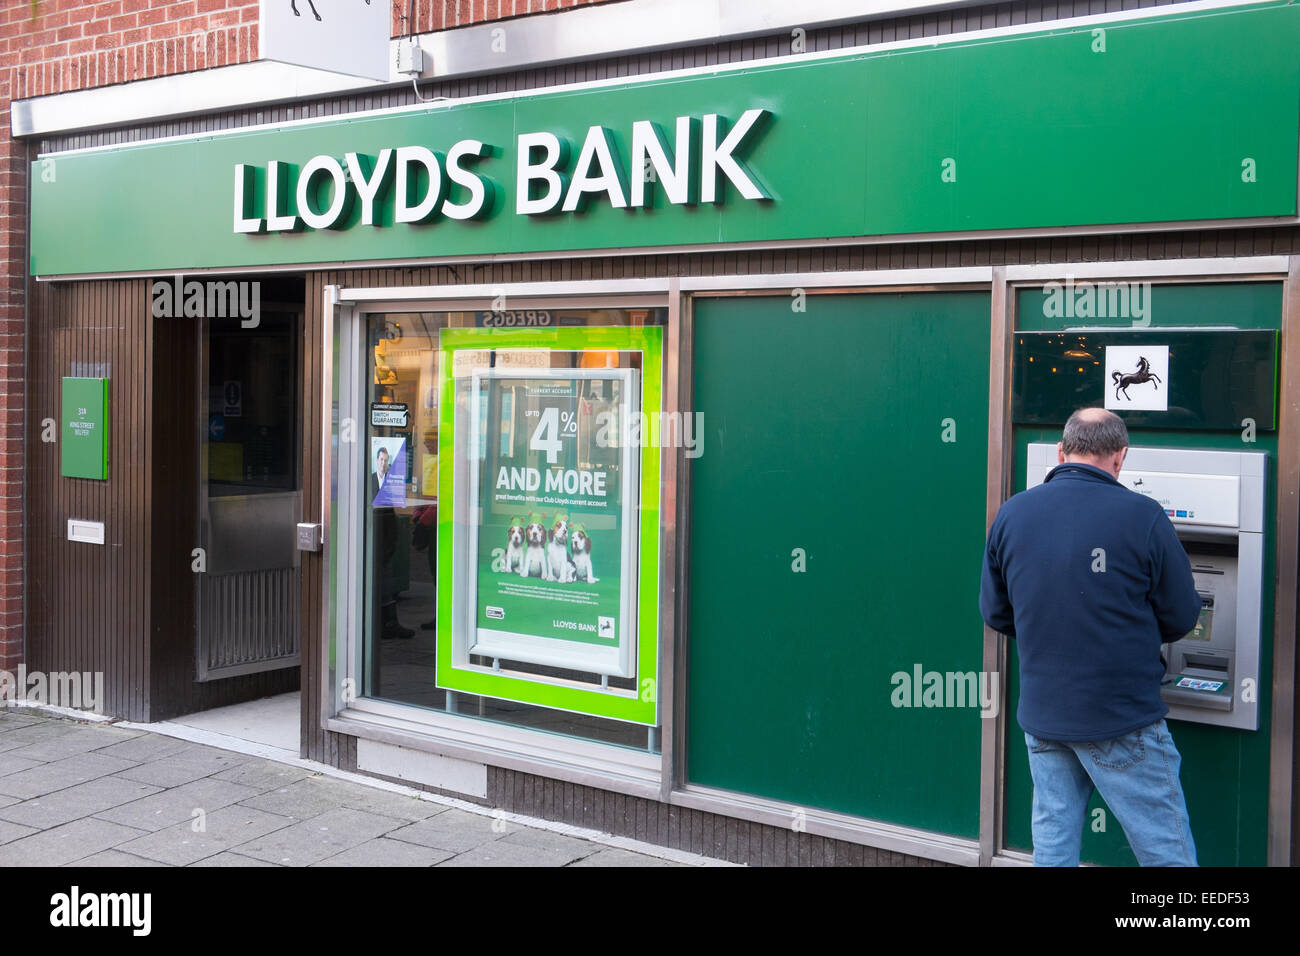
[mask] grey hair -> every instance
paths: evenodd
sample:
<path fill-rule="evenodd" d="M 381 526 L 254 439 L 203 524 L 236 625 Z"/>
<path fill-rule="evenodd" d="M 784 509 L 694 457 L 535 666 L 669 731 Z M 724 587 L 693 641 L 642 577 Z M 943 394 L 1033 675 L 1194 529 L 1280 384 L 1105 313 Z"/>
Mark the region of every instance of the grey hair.
<path fill-rule="evenodd" d="M 1067 456 L 1102 457 L 1114 454 L 1129 446 L 1129 440 L 1127 430 L 1123 420 L 1111 412 L 1095 409 L 1077 409 L 1069 418 L 1064 428 L 1061 451 Z"/>

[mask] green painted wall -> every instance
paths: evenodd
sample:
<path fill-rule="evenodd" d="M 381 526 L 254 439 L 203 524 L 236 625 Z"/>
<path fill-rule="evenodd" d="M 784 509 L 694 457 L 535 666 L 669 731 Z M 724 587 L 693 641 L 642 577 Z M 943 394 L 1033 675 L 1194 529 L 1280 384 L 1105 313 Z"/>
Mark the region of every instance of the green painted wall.
<path fill-rule="evenodd" d="M 1010 38 L 945 38 L 930 45 L 499 99 L 54 156 L 37 160 L 31 169 L 31 272 L 45 276 L 123 271 L 161 272 L 257 265 L 414 259 L 555 250 L 619 248 L 1296 215 L 1300 93 L 1300 5 L 1276 3 L 1107 24 L 1102 38 L 1090 27 L 1055 27 Z M 606 126 L 626 177 L 633 120 L 655 120 L 673 143 L 676 117 L 718 113 L 733 123 L 752 107 L 771 111 L 767 128 L 750 134 L 740 155 L 773 198 L 748 201 L 729 188 L 721 204 L 665 205 L 662 188 L 652 209 L 618 209 L 601 194 L 582 212 L 516 215 L 516 136 L 546 130 L 570 141 L 574 160 L 590 126 Z M 384 149 L 417 144 L 442 153 L 462 139 L 482 140 L 493 150 L 471 168 L 495 185 L 495 200 L 482 221 L 439 219 L 423 225 L 359 225 L 360 202 L 336 228 L 257 236 L 233 232 L 235 165 L 279 161 L 300 167 L 317 154 L 341 158 L 351 150 L 374 158 Z"/>
<path fill-rule="evenodd" d="M 692 464 L 691 495 L 687 775 L 690 782 L 972 838 L 978 834 L 979 708 L 894 707 L 895 672 L 980 670 L 982 629 L 976 599 L 984 534 L 990 297 L 986 292 L 808 296 L 805 312 L 793 312 L 791 297 L 698 299 L 695 309 L 695 406 L 704 417 L 704 454 Z M 804 549 L 807 570 L 793 571 L 795 549 Z M 944 441 L 944 419 L 952 419 L 956 441 Z"/>
<path fill-rule="evenodd" d="M 1266 864 L 1268 753 L 1272 699 L 1274 537 L 1270 531 L 1266 538 L 1258 731 L 1249 732 L 1170 719 L 1170 730 L 1183 758 L 1181 775 L 1201 866 Z M 1230 326 L 1243 329 L 1276 329 L 1280 327 L 1282 286 L 1276 283 L 1153 286 L 1151 326 Z M 1023 734 L 1014 718 L 1018 697 L 1018 663 L 1014 641 L 1010 641 L 1009 719 L 1007 740 L 1006 841 L 1009 847 L 1028 852 L 1032 849 L 1031 826 L 1032 786 Z M 1255 445 L 1243 445 L 1240 432 L 1191 432 L 1131 428 L 1132 445 L 1267 452 L 1271 456 L 1266 493 L 1265 529 L 1276 527 L 1276 432 L 1259 432 Z M 1105 833 L 1085 829 L 1083 861 L 1108 865 L 1137 865 L 1119 823 L 1107 812 Z M 1047 330 L 1080 323 L 1045 318 L 1040 291 L 1022 289 L 1017 298 L 1017 328 Z M 1060 440 L 1060 429 L 1016 428 L 1014 446 L 1014 490 L 1025 488 L 1024 466 L 1029 442 Z M 1088 818 L 1106 803 L 1094 794 Z M 1103 324 L 1124 328 L 1128 323 L 1114 321 Z"/>

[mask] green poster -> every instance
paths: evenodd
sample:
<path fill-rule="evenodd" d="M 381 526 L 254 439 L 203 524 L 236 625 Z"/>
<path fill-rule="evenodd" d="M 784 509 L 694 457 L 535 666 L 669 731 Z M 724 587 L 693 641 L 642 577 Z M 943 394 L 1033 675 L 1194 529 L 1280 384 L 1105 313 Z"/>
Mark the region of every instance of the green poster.
<path fill-rule="evenodd" d="M 61 475 L 65 477 L 85 478 L 103 480 L 107 478 L 107 438 L 108 382 L 107 378 L 63 377 L 62 386 Z"/>
<path fill-rule="evenodd" d="M 625 678 L 633 673 L 632 648 L 635 636 L 633 576 L 623 570 L 634 566 L 631 506 L 637 456 L 623 439 L 629 406 L 636 407 L 636 370 L 622 369 L 487 369 L 474 374 L 469 406 L 476 419 L 470 429 L 483 445 L 471 456 L 474 524 L 471 528 L 472 605 L 476 619 L 469 653 Z"/>
<path fill-rule="evenodd" d="M 657 724 L 660 456 L 659 442 L 645 440 L 644 422 L 662 415 L 662 327 L 530 328 L 526 329 L 468 328 L 442 330 L 440 340 L 439 500 L 453 503 L 438 513 L 439 585 L 437 684 L 441 688 L 648 725 Z"/>

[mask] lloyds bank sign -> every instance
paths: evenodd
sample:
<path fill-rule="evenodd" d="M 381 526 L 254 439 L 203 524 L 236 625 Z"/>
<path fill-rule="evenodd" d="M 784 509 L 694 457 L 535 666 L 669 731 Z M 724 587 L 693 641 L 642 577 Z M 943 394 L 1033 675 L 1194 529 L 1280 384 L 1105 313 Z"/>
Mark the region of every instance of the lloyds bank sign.
<path fill-rule="evenodd" d="M 243 163 L 235 164 L 233 230 L 237 233 L 290 232 L 303 228 L 334 229 L 356 224 L 373 227 L 483 218 L 501 210 L 492 159 L 505 150 L 481 140 L 460 139 L 441 152 L 420 143 L 381 149 L 375 157 L 349 150 L 342 160 L 327 154 L 313 156 L 299 170 L 283 161 L 271 161 L 264 167 Z M 756 108 L 747 110 L 725 134 L 726 119 L 714 113 L 676 118 L 674 139 L 669 143 L 661 126 L 648 119 L 633 120 L 629 137 L 630 164 L 619 159 L 619 140 L 610 128 L 590 126 L 571 164 L 572 143 L 550 131 L 524 132 L 514 136 L 513 211 L 519 215 L 538 216 L 557 212 L 574 213 L 597 201 L 618 209 L 652 209 L 655 185 L 660 185 L 667 205 L 718 204 L 724 180 L 745 200 L 770 199 L 737 156 L 769 110 Z"/>
<path fill-rule="evenodd" d="M 1009 235 L 1111 226 L 1219 221 L 1247 225 L 1296 221 L 1300 103 L 1300 5 L 1275 2 L 1070 26 L 767 60 L 758 63 L 257 127 L 38 157 L 31 166 L 31 272 L 39 276 L 163 273 L 286 265 L 380 263 L 576 251 L 704 249 L 759 243 L 828 243 L 910 237 Z M 1213 49 L 1215 69 L 1187 69 Z"/>

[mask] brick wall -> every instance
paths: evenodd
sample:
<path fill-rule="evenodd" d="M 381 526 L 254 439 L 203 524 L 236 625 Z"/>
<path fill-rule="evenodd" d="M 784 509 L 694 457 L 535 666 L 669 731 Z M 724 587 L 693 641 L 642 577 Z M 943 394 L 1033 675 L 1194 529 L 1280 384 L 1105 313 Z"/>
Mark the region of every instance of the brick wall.
<path fill-rule="evenodd" d="M 11 100 L 98 87 L 252 61 L 257 58 L 258 0 L 0 0 L 0 195 L 0 670 L 14 671 L 23 651 L 23 446 L 27 182 L 28 159 L 26 145 L 9 137 Z M 426 32 L 616 0 L 417 0 L 413 16 L 415 32 Z M 406 35 L 408 2 L 399 0 L 393 11 L 393 35 Z M 304 13 L 307 0 L 297 0 Z"/>

